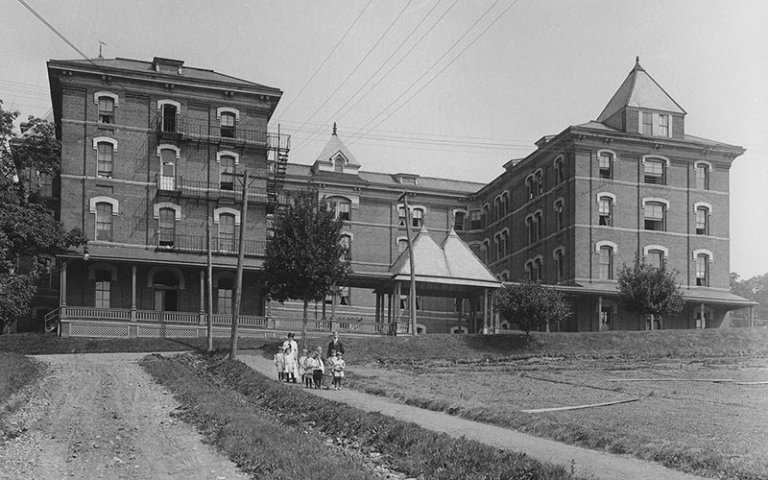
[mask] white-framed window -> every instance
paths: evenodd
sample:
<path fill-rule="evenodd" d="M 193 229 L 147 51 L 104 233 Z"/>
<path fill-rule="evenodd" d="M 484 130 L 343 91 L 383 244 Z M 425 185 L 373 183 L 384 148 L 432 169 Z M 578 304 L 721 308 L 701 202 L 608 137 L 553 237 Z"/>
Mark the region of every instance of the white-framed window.
<path fill-rule="evenodd" d="M 599 178 L 608 179 L 612 179 L 614 175 L 613 169 L 615 156 L 613 152 L 607 151 L 598 151 L 598 168 Z"/>
<path fill-rule="evenodd" d="M 482 229 L 482 225 L 481 210 L 479 209 L 470 210 L 470 222 L 469 226 L 470 230 Z"/>
<path fill-rule="evenodd" d="M 695 226 L 697 235 L 710 235 L 710 208 L 706 205 L 697 205 L 695 209 Z"/>
<path fill-rule="evenodd" d="M 114 152 L 117 151 L 118 143 L 115 139 L 108 137 L 95 137 L 93 140 L 93 147 L 96 151 L 97 161 L 97 177 L 112 178 L 114 167 Z"/>
<path fill-rule="evenodd" d="M 346 159 L 341 155 L 337 155 L 333 160 L 334 172 L 341 173 L 343 173 L 345 164 L 346 164 Z"/>
<path fill-rule="evenodd" d="M 98 122 L 104 124 L 114 124 L 115 104 L 114 99 L 108 96 L 103 96 L 98 98 Z"/>
<path fill-rule="evenodd" d="M 670 127 L 670 118 L 668 114 L 658 114 L 658 136 L 669 137 Z"/>
<path fill-rule="evenodd" d="M 96 224 L 95 239 L 99 241 L 113 241 L 113 224 L 112 220 L 113 212 L 113 205 L 110 203 L 104 202 L 100 202 L 95 204 L 96 216 Z"/>
<path fill-rule="evenodd" d="M 643 160 L 644 178 L 644 183 L 649 184 L 655 184 L 666 185 L 667 181 L 666 168 L 668 163 L 665 159 L 659 158 L 647 158 Z"/>
<path fill-rule="evenodd" d="M 339 218 L 345 221 L 351 221 L 351 201 L 345 197 L 337 196 L 333 196 L 326 199 L 326 203 L 327 209 L 334 212 L 336 218 Z"/>
<path fill-rule="evenodd" d="M 230 112 L 223 112 L 220 118 L 220 136 L 227 138 L 235 138 L 235 115 Z"/>
<path fill-rule="evenodd" d="M 613 226 L 614 224 L 613 218 L 614 214 L 614 207 L 615 197 L 613 194 L 603 193 L 598 193 L 598 225 L 603 226 Z"/>
<path fill-rule="evenodd" d="M 412 227 L 419 228 L 424 225 L 424 208 L 414 207 L 411 213 Z"/>
<path fill-rule="evenodd" d="M 403 237 L 398 237 L 397 242 L 398 253 L 401 253 L 408 249 L 408 242 L 407 238 Z"/>
<path fill-rule="evenodd" d="M 712 260 L 711 254 L 703 251 L 695 254 L 696 270 L 696 286 L 710 286 L 710 263 Z"/>
<path fill-rule="evenodd" d="M 614 257 L 617 253 L 617 245 L 613 242 L 604 240 L 596 243 L 595 249 L 598 255 L 598 278 L 601 280 L 612 280 L 614 277 Z"/>
<path fill-rule="evenodd" d="M 157 105 L 161 115 L 160 128 L 162 132 L 173 133 L 177 132 L 177 119 L 181 109 L 181 104 L 176 101 L 164 99 L 165 100 L 158 100 Z"/>
<path fill-rule="evenodd" d="M 641 114 L 641 133 L 645 135 L 653 135 L 653 112 L 642 111 Z"/>
<path fill-rule="evenodd" d="M 180 150 L 177 146 L 169 144 L 162 144 L 157 147 L 157 154 L 160 160 L 160 183 L 159 188 L 162 190 L 175 190 L 176 186 L 176 166 L 180 156 Z"/>
<path fill-rule="evenodd" d="M 669 254 L 668 248 L 660 245 L 648 245 L 643 248 L 643 253 L 645 262 L 657 268 L 660 268 L 665 265 Z"/>
<path fill-rule="evenodd" d="M 169 207 L 162 207 L 158 209 L 158 246 L 169 247 L 174 246 L 176 234 L 176 210 Z"/>
<path fill-rule="evenodd" d="M 234 214 L 230 213 L 221 213 L 219 216 L 218 231 L 219 250 L 231 252 L 236 250 L 235 241 L 236 236 L 235 231 L 236 218 Z"/>
<path fill-rule="evenodd" d="M 701 190 L 710 190 L 710 179 L 711 165 L 706 162 L 698 161 L 700 162 L 696 162 L 694 167 L 695 171 L 696 189 Z"/>
<path fill-rule="evenodd" d="M 223 154 L 219 156 L 220 174 L 220 178 L 219 187 L 221 190 L 234 191 L 235 187 L 235 178 L 236 174 L 235 171 L 236 159 L 233 155 Z"/>
<path fill-rule="evenodd" d="M 644 219 L 644 230 L 661 231 L 666 231 L 667 227 L 667 214 L 668 202 L 660 199 L 643 199 Z"/>

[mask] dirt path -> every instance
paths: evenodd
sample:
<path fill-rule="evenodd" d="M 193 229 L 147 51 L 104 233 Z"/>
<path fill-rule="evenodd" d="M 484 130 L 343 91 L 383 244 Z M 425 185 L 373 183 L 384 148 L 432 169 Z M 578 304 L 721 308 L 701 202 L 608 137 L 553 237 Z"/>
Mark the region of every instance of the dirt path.
<path fill-rule="evenodd" d="M 414 423 L 431 430 L 446 433 L 454 437 L 464 437 L 499 448 L 512 451 L 523 452 L 538 460 L 562 465 L 569 469 L 574 465 L 576 473 L 582 477 L 609 480 L 699 480 L 703 478 L 665 468 L 661 465 L 622 455 L 615 455 L 568 445 L 550 440 L 528 435 L 512 430 L 467 420 L 443 413 L 435 412 L 394 402 L 381 397 L 350 390 L 306 390 L 323 397 L 342 402 L 359 409 L 372 412 L 376 412 L 405 421 Z M 271 378 L 275 377 L 274 363 L 258 354 L 244 354 L 239 355 L 239 359 L 255 370 Z"/>
<path fill-rule="evenodd" d="M 29 391 L 29 401 L 7 420 L 19 435 L 0 443 L 0 479 L 60 480 L 68 478 L 85 479 L 121 479 L 228 480 L 247 479 L 229 460 L 201 441 L 202 437 L 189 426 L 171 418 L 170 414 L 178 405 L 170 394 L 153 382 L 148 374 L 135 362 L 145 354 L 70 354 L 35 356 L 49 365 L 50 373 L 40 384 Z"/>

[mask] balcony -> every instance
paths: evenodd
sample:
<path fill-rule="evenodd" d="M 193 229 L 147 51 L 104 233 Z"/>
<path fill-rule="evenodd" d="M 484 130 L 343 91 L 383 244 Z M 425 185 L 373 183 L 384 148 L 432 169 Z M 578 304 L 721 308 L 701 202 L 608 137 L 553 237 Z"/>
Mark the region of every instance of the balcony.
<path fill-rule="evenodd" d="M 159 117 L 156 121 L 156 129 L 161 139 L 181 140 L 238 145 L 246 145 L 287 151 L 290 147 L 290 136 L 281 134 L 269 133 L 265 130 L 246 129 L 236 126 L 214 125 L 202 122 L 194 121 L 178 116 L 172 117 Z"/>
<path fill-rule="evenodd" d="M 156 251 L 161 252 L 171 252 L 201 254 L 207 254 L 207 237 L 205 236 L 159 233 L 155 238 Z M 230 237 L 213 236 L 211 240 L 211 250 L 213 255 L 227 255 L 236 256 L 238 253 L 239 243 L 239 239 Z M 245 256 L 250 257 L 264 257 L 266 250 L 266 240 L 246 240 L 244 241 Z"/>
<path fill-rule="evenodd" d="M 234 175 L 228 178 L 222 177 L 222 180 L 214 183 L 205 181 L 189 180 L 185 179 L 181 176 L 172 176 L 157 174 L 156 181 L 158 192 L 162 193 L 179 195 L 184 197 L 217 199 L 224 198 L 230 198 L 234 200 L 241 200 L 243 194 L 242 175 Z M 266 188 L 247 187 L 248 203 L 266 204 L 268 200 Z"/>

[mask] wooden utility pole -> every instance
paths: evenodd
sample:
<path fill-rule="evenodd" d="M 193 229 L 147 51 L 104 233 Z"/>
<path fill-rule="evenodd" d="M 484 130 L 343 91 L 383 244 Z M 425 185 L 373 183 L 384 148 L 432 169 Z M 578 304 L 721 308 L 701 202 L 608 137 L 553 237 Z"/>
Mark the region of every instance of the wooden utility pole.
<path fill-rule="evenodd" d="M 213 312 L 212 271 L 212 216 L 210 210 L 209 213 L 207 223 L 207 304 L 207 352 L 213 352 L 213 335 L 212 328 L 213 322 L 212 318 Z"/>
<path fill-rule="evenodd" d="M 408 246 L 409 256 L 410 278 L 409 305 L 409 321 L 412 336 L 416 336 L 416 290 L 415 269 L 414 252 L 412 246 L 411 223 L 411 219 L 408 201 L 408 197 L 409 193 L 406 190 L 398 199 L 403 201 L 405 213 L 406 235 Z"/>
<path fill-rule="evenodd" d="M 238 325 L 242 294 L 242 284 L 243 268 L 245 249 L 245 229 L 247 218 L 248 196 L 247 198 L 248 186 L 248 172 L 246 169 L 243 174 L 243 186 L 242 207 L 240 223 L 240 234 L 238 250 L 238 260 L 237 264 L 235 288 L 235 301 L 232 318 L 230 348 L 229 360 L 236 360 L 237 352 Z"/>

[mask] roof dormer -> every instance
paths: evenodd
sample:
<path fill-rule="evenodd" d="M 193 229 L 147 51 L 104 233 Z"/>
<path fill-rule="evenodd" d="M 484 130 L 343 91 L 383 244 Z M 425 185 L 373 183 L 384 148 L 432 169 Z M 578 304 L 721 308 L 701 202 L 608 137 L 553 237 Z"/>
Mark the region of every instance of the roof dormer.
<path fill-rule="evenodd" d="M 344 144 L 338 137 L 336 124 L 334 123 L 331 139 L 312 165 L 315 172 L 331 172 L 357 175 L 359 173 L 360 165 L 352 154 Z"/>
<path fill-rule="evenodd" d="M 684 120 L 686 112 L 641 66 L 637 56 L 636 63 L 627 77 L 599 116 L 597 121 L 621 131 L 657 137 L 680 138 L 684 137 Z"/>
<path fill-rule="evenodd" d="M 166 58 L 158 57 L 154 57 L 152 64 L 152 68 L 157 72 L 179 74 L 177 75 L 182 75 L 183 73 L 182 67 L 185 61 Z"/>

